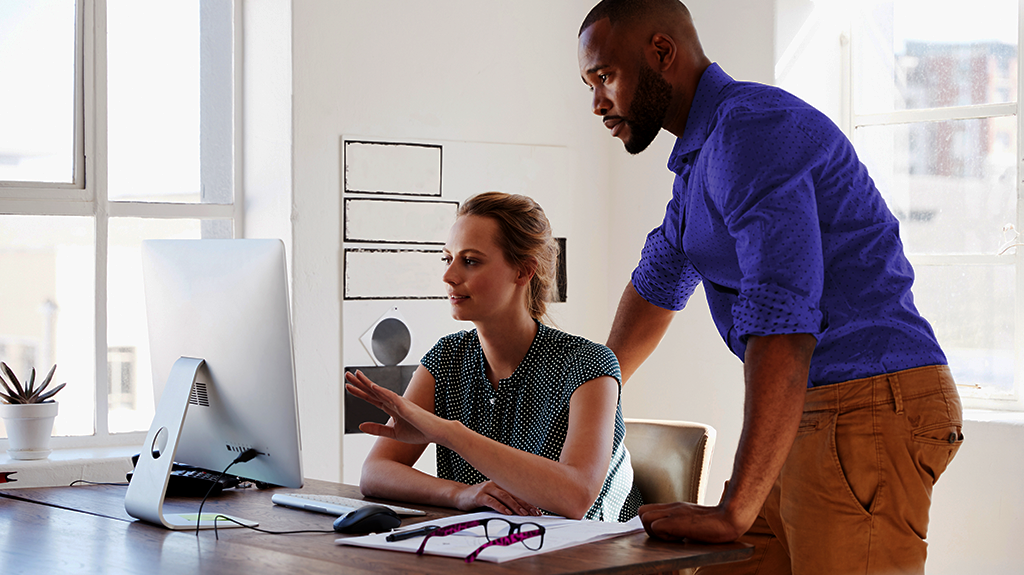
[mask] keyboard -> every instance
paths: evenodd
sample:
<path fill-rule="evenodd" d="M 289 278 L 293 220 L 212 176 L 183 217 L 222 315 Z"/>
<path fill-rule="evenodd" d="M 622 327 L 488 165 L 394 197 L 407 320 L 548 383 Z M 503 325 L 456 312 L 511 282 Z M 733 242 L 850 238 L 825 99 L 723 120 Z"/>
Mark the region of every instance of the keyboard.
<path fill-rule="evenodd" d="M 178 463 L 173 463 L 166 490 L 166 496 L 203 497 L 207 495 L 216 496 L 220 494 L 222 490 L 238 486 L 243 481 L 237 477 Z M 137 463 L 139 454 L 134 454 L 132 458 L 133 468 Z M 127 472 L 126 479 L 130 482 L 133 476 L 133 472 Z"/>
<path fill-rule="evenodd" d="M 278 505 L 336 516 L 344 515 L 358 508 L 372 504 L 382 505 L 391 509 L 399 515 L 407 516 L 418 515 L 426 515 L 425 511 L 387 504 L 381 504 L 368 501 L 337 496 L 299 493 L 279 493 L 272 496 L 272 502 Z"/>

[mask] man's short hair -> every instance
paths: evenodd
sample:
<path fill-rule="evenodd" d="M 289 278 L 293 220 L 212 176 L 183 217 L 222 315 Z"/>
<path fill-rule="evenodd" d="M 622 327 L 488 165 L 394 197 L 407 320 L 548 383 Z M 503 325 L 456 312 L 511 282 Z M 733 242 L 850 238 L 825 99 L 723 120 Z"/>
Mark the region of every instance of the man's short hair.
<path fill-rule="evenodd" d="M 612 27 L 618 26 L 623 24 L 632 25 L 653 17 L 662 17 L 669 16 L 674 13 L 689 19 L 690 15 L 688 10 L 684 4 L 678 0 L 601 0 L 588 14 L 584 20 L 579 31 L 580 36 L 588 28 L 595 23 L 607 17 Z"/>

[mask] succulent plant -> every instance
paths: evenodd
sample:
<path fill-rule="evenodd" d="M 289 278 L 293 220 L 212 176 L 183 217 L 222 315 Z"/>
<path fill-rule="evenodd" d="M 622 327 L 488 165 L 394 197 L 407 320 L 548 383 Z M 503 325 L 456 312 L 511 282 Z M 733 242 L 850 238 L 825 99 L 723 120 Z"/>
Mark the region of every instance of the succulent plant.
<path fill-rule="evenodd" d="M 51 369 L 38 388 L 34 388 L 35 374 L 35 368 L 32 369 L 27 385 L 23 387 L 11 369 L 4 363 L 0 361 L 0 380 L 5 392 L 0 392 L 0 397 L 8 404 L 26 404 L 53 403 L 52 397 L 67 384 L 62 383 L 48 392 L 44 393 L 52 378 L 56 368 L 56 363 Z M 10 384 L 4 379 L 4 375 L 10 380 Z"/>

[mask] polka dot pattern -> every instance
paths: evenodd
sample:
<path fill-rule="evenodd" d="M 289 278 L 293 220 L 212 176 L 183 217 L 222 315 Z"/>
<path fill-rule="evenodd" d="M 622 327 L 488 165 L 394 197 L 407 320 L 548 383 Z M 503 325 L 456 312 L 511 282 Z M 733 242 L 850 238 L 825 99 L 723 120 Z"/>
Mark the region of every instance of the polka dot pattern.
<path fill-rule="evenodd" d="M 681 309 L 702 280 L 716 326 L 733 353 L 743 360 L 749 335 L 810 333 L 818 339 L 807 384 L 823 385 L 926 365 L 947 363 L 929 324 L 916 310 L 911 293 L 914 275 L 899 238 L 899 227 L 847 138 L 828 118 L 799 99 L 775 87 L 734 81 L 714 64 L 701 77 L 683 136 L 678 139 L 667 166 L 677 174 L 663 224 L 650 234 L 632 278 L 634 287 L 647 301 L 668 309 Z"/>
<path fill-rule="evenodd" d="M 420 361 L 435 378 L 435 413 L 440 417 L 461 422 L 470 429 L 503 444 L 556 461 L 560 456 L 567 434 L 571 396 L 581 384 L 601 376 L 610 376 L 621 382 L 619 364 L 613 353 L 605 346 L 538 324 L 538 332 L 526 356 L 510 377 L 500 381 L 496 391 L 486 377 L 485 359 L 476 330 L 459 332 L 442 338 Z M 635 517 L 642 500 L 633 483 L 633 471 L 623 441 L 625 434 L 620 398 L 614 422 L 615 428 L 610 468 L 599 496 L 586 515 L 587 519 L 607 521 L 625 521 Z M 452 450 L 437 446 L 437 476 L 470 485 L 479 483 L 488 479 Z"/>
<path fill-rule="evenodd" d="M 687 257 L 670 243 L 663 233 L 660 227 L 649 233 L 641 254 L 642 261 L 648 264 L 643 268 L 637 268 L 632 275 L 632 282 L 638 293 L 645 294 L 646 299 L 666 309 L 679 310 L 683 308 L 701 280 L 700 276 L 690 263 Z"/>

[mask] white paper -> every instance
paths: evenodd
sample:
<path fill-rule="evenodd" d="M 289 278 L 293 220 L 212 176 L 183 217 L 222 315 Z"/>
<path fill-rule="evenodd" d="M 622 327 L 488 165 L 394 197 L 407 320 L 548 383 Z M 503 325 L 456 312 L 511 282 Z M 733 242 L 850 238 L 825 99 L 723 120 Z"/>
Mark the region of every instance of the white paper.
<path fill-rule="evenodd" d="M 537 523 L 545 528 L 543 545 L 539 550 L 533 551 L 525 547 L 521 542 L 506 546 L 494 545 L 483 550 L 476 559 L 498 563 L 636 532 L 644 529 L 638 516 L 626 523 L 617 523 L 582 520 L 572 520 L 559 517 L 507 516 L 494 512 L 483 512 L 444 518 L 440 520 L 416 523 L 397 530 L 416 529 L 426 525 L 442 526 L 491 517 L 505 518 L 514 523 Z M 431 537 L 424 550 L 425 554 L 464 558 L 487 542 L 482 527 L 475 527 L 452 535 L 441 537 Z M 340 538 L 336 540 L 337 544 L 415 553 L 424 539 L 418 537 L 396 542 L 386 542 L 387 533 L 356 537 Z"/>

